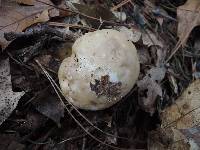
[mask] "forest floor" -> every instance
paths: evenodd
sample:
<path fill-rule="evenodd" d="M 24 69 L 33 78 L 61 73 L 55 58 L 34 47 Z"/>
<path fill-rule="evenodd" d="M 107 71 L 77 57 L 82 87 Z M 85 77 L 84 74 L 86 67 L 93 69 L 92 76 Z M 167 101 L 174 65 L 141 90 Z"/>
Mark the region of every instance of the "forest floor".
<path fill-rule="evenodd" d="M 0 0 L 0 124 L 0 150 L 94 150 L 119 149 L 178 150 L 200 150 L 200 80 L 200 10 L 200 0 L 79 0 Z M 73 43 L 79 37 L 88 32 L 92 32 L 100 29 L 114 29 L 124 33 L 129 39 L 136 46 L 140 63 L 140 74 L 137 82 L 131 91 L 119 102 L 113 106 L 104 110 L 96 111 L 88 111 L 74 108 L 63 97 L 59 98 L 55 84 L 59 86 L 57 72 L 63 59 L 70 56 Z"/>

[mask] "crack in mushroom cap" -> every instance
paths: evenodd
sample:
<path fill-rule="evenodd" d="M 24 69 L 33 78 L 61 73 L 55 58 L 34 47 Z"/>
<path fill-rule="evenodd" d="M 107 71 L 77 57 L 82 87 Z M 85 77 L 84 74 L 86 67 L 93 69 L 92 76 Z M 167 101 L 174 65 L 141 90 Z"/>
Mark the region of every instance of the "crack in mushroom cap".
<path fill-rule="evenodd" d="M 64 96 L 68 97 L 73 104 L 78 107 L 82 109 L 93 110 L 99 110 L 107 108 L 111 106 L 117 102 L 129 92 L 133 87 L 138 77 L 140 68 L 136 49 L 133 43 L 122 33 L 118 31 L 111 29 L 104 29 L 93 32 L 89 32 L 77 39 L 72 47 L 72 53 L 71 57 L 65 58 L 60 66 L 58 74 L 60 86 L 63 92 Z M 102 93 L 97 93 L 97 91 L 94 91 L 94 85 L 96 84 Z M 101 82 L 106 76 L 106 83 Z M 116 93 L 113 97 L 112 92 Z"/>

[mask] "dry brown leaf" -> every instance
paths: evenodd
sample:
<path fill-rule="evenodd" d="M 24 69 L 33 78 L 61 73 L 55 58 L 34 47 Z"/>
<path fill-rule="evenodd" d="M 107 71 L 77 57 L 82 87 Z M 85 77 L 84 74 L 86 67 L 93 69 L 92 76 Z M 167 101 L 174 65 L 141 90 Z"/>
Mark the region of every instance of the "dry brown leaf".
<path fill-rule="evenodd" d="M 173 105 L 167 108 L 163 111 L 161 116 L 162 120 L 162 127 L 165 132 L 172 138 L 173 142 L 170 147 L 175 150 L 181 149 L 186 150 L 195 150 L 199 148 L 194 142 L 198 142 L 193 140 L 195 140 L 196 139 L 191 140 L 186 136 L 188 135 L 183 132 L 186 131 L 192 130 L 192 127 L 199 125 L 200 119 L 200 80 L 197 80 L 192 83 L 189 86 L 183 93 L 175 102 Z M 198 134 L 195 135 L 199 136 Z M 194 132 L 195 131 L 191 132 L 194 133 Z"/>
<path fill-rule="evenodd" d="M 40 22 L 45 22 L 49 20 L 48 12 L 49 6 L 46 5 L 41 3 L 37 2 L 34 3 L 34 6 L 24 6 L 20 5 L 13 1 L 2 0 L 2 7 L 0 7 L 0 45 L 3 49 L 4 48 L 9 44 L 9 42 L 5 40 L 4 35 L 5 32 L 12 32 L 10 31 L 16 32 L 20 32 L 31 25 Z M 50 1 L 48 0 L 42 0 L 48 3 L 50 3 Z"/>
<path fill-rule="evenodd" d="M 177 11 L 178 25 L 178 30 L 177 32 L 179 38 L 183 46 L 185 44 L 189 35 L 193 28 L 199 25 L 200 25 L 200 1 L 198 0 L 187 0 L 187 2 L 183 5 L 178 7 Z"/>
<path fill-rule="evenodd" d="M 175 102 L 176 103 L 164 110 L 162 118 L 163 122 L 162 125 L 165 126 L 172 126 L 178 128 L 176 129 L 181 129 L 190 128 L 194 126 L 199 124 L 200 120 L 200 80 L 197 80 L 190 84 L 190 85 L 183 93 Z"/>
<path fill-rule="evenodd" d="M 0 125 L 9 117 L 12 112 L 16 107 L 20 98 L 26 93 L 22 92 L 13 92 L 12 90 L 12 86 L 10 72 L 10 68 L 9 59 L 5 59 L 7 60 L 1 60 L 0 63 Z"/>

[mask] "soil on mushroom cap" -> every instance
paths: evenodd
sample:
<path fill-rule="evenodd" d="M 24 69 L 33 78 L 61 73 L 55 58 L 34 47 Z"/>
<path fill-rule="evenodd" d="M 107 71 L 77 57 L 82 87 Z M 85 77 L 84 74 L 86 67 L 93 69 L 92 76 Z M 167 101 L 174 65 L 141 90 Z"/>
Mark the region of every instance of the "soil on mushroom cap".
<path fill-rule="evenodd" d="M 95 92 L 98 97 L 101 96 L 105 96 L 109 99 L 108 100 L 118 99 L 121 93 L 121 89 L 122 83 L 120 82 L 111 82 L 110 80 L 110 76 L 108 75 L 104 75 L 106 76 L 101 76 L 101 79 L 99 80 L 95 79 L 95 83 L 94 84 L 90 82 L 90 86 L 91 90 Z"/>

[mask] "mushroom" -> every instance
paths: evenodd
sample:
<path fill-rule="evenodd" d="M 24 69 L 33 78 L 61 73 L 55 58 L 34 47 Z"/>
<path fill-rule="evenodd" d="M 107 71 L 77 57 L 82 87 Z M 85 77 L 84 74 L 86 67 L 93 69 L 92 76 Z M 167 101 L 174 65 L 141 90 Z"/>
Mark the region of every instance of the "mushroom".
<path fill-rule="evenodd" d="M 70 102 L 79 108 L 89 110 L 99 110 L 107 108 L 113 105 L 123 98 L 133 87 L 138 77 L 140 68 L 136 49 L 133 43 L 122 33 L 118 31 L 111 29 L 105 29 L 96 31 L 87 33 L 76 40 L 72 47 L 72 53 L 71 57 L 65 58 L 61 64 L 58 73 L 59 83 L 64 96 L 69 98 Z"/>

